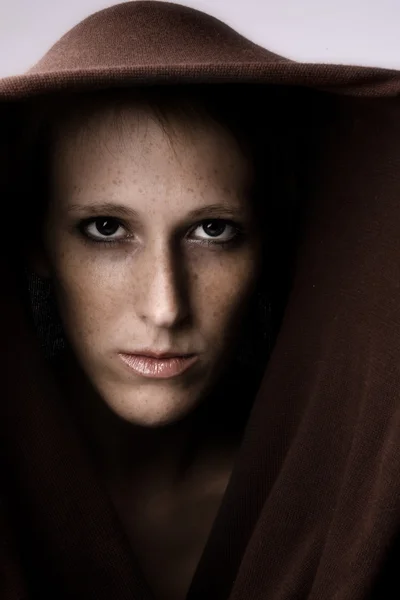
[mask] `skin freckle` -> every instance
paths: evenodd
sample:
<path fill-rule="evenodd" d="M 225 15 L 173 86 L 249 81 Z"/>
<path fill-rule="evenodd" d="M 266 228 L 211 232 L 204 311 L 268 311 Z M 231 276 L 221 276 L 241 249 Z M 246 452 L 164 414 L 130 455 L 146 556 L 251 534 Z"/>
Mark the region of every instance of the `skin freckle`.
<path fill-rule="evenodd" d="M 128 128 L 121 130 L 100 110 L 93 116 L 92 134 L 78 144 L 66 129 L 58 138 L 53 167 L 57 199 L 47 221 L 47 263 L 57 294 L 60 315 L 68 342 L 84 371 L 106 405 L 124 420 L 143 426 L 155 426 L 176 421 L 194 409 L 218 378 L 221 366 L 229 357 L 255 286 L 259 249 L 256 240 L 249 236 L 235 246 L 227 225 L 214 233 L 203 224 L 215 221 L 214 214 L 207 215 L 208 206 L 222 204 L 241 214 L 239 197 L 249 174 L 249 164 L 230 134 L 212 124 L 196 128 L 196 145 L 188 140 L 184 124 L 174 115 L 174 140 L 172 145 L 161 125 L 142 111 L 139 118 L 136 106 L 126 106 L 124 115 Z M 71 202 L 71 190 L 82 194 L 81 202 L 102 202 L 106 198 L 135 212 L 135 221 L 129 224 L 129 239 L 126 231 L 108 226 L 103 231 L 92 224 L 78 237 L 67 225 L 65 209 Z M 183 378 L 149 379 L 128 369 L 120 358 L 120 353 L 135 353 L 145 348 L 197 356 L 197 362 Z M 188 215 L 198 212 L 205 216 L 194 231 L 182 230 L 182 224 L 194 222 Z M 148 132 L 144 135 L 137 123 L 143 118 Z M 104 145 L 97 143 L 99 137 L 105 141 Z M 135 136 L 128 132 L 135 128 Z M 177 231 L 180 243 L 176 244 Z"/>

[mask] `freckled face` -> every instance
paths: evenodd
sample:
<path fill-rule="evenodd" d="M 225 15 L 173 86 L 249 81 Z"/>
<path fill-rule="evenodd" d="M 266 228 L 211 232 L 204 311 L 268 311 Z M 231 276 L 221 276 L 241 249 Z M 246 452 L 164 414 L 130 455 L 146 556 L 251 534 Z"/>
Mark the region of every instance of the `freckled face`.
<path fill-rule="evenodd" d="M 123 419 L 139 425 L 156 426 L 177 420 L 192 410 L 216 381 L 231 355 L 240 322 L 257 279 L 260 250 L 248 194 L 251 169 L 231 135 L 215 125 L 195 123 L 188 129 L 178 116 L 173 118 L 173 143 L 146 108 L 124 108 L 124 127 L 117 126 L 105 109 L 98 110 L 91 119 L 91 132 L 81 136 L 78 117 L 77 128 L 61 127 L 55 144 L 52 174 L 52 196 L 45 224 L 46 268 L 54 283 L 60 314 L 68 340 L 82 368 L 106 404 Z M 184 373 L 166 378 L 141 375 L 126 364 L 120 354 L 140 354 L 145 350 L 197 355 L 195 361 Z"/>

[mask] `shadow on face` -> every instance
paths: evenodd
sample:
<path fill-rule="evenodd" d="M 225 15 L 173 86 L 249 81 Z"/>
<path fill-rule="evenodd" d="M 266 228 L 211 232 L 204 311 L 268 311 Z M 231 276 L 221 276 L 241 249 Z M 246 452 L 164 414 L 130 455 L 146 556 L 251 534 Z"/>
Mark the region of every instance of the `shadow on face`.
<path fill-rule="evenodd" d="M 51 169 L 51 197 L 45 220 L 45 252 L 38 264 L 39 273 L 52 279 L 65 334 L 80 365 L 94 387 L 111 410 L 125 420 L 138 425 L 155 426 L 174 422 L 194 409 L 219 378 L 232 356 L 240 327 L 259 274 L 260 242 L 249 194 L 253 168 L 229 132 L 215 122 L 172 116 L 167 131 L 148 107 L 128 105 L 116 121 L 106 106 L 92 112 L 88 122 L 79 114 L 59 125 L 55 139 Z"/>

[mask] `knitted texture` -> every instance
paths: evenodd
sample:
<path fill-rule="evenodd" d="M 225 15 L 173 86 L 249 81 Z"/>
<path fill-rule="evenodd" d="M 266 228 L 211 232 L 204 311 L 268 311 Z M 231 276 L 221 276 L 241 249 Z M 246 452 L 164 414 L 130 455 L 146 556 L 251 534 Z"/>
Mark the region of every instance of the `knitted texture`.
<path fill-rule="evenodd" d="M 302 64 L 279 57 L 244 38 L 220 21 L 201 12 L 173 3 L 127 2 L 96 13 L 65 34 L 28 73 L 0 80 L 1 160 L 1 195 L 5 211 L 12 212 L 13 183 L 9 177 L 20 108 L 34 96 L 62 91 L 167 83 L 248 84 L 249 98 L 268 93 L 268 86 L 287 86 L 289 101 L 273 117 L 285 127 L 290 119 L 298 124 L 299 151 L 296 164 L 302 179 L 302 214 L 294 261 L 294 275 L 280 330 L 245 429 L 245 434 L 227 490 L 188 593 L 187 600 L 377 600 L 400 597 L 400 588 L 395 559 L 400 522 L 400 437 L 399 433 L 400 345 L 400 73 L 392 70 L 351 66 Z M 5 340 L 0 370 L 2 384 L 0 422 L 2 457 L 0 520 L 0 599 L 11 600 L 54 598 L 109 600 L 154 600 L 108 497 L 87 456 L 85 446 L 60 399 L 62 395 L 26 310 L 26 300 L 14 259 L 18 219 L 6 224 L 15 233 L 0 252 L 0 328 Z M 239 390 L 233 402 L 246 401 Z"/>

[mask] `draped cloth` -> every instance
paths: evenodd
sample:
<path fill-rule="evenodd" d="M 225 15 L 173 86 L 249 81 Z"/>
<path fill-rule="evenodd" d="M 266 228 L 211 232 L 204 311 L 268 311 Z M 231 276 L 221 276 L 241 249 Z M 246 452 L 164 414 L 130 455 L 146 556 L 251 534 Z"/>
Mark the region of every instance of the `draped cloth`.
<path fill-rule="evenodd" d="M 68 32 L 27 73 L 0 80 L 1 196 L 5 213 L 12 199 L 13 134 L 18 128 L 18 112 L 34 97 L 70 90 L 77 91 L 158 84 L 246 85 L 258 111 L 264 107 L 259 95 L 283 85 L 289 101 L 273 116 L 283 127 L 298 122 L 298 163 L 301 167 L 301 224 L 293 262 L 293 279 L 279 332 L 253 404 L 229 484 L 187 596 L 187 600 L 364 600 L 400 597 L 400 584 L 396 569 L 400 522 L 400 99 L 400 73 L 392 70 L 352 66 L 305 64 L 282 58 L 247 40 L 221 21 L 194 9 L 166 2 L 126 2 L 93 14 Z M 18 243 L 17 224 L 4 221 L 15 235 L 1 239 L 0 274 L 2 282 L 0 326 L 5 341 L 1 360 L 0 599 L 11 600 L 54 598 L 109 600 L 154 600 L 102 483 L 96 476 L 79 435 L 59 398 L 61 392 L 24 308 L 25 297 L 13 261 L 13 245 Z"/>

